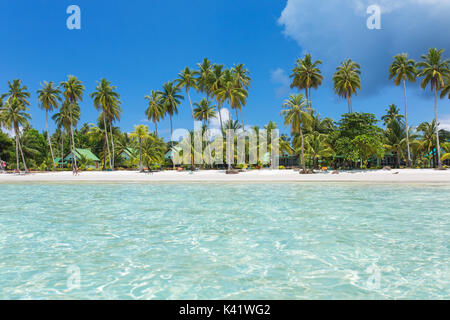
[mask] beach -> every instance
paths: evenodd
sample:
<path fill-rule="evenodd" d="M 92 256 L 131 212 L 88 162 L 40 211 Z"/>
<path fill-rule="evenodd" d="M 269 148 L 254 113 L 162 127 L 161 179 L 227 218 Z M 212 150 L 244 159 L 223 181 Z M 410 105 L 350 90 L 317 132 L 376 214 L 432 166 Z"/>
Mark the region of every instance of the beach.
<path fill-rule="evenodd" d="M 264 169 L 262 170 L 255 170 L 228 175 L 223 170 L 202 170 L 193 172 L 185 171 L 165 171 L 150 173 L 141 173 L 137 171 L 115 171 L 111 172 L 93 171 L 89 171 L 81 172 L 79 176 L 75 176 L 70 172 L 56 172 L 19 174 L 0 174 L 0 183 L 31 182 L 51 182 L 55 183 L 62 182 L 172 182 L 343 182 L 386 183 L 450 183 L 450 170 L 418 169 L 369 170 L 340 171 L 339 174 L 333 174 L 331 171 L 305 175 L 293 170 L 276 170 Z"/>

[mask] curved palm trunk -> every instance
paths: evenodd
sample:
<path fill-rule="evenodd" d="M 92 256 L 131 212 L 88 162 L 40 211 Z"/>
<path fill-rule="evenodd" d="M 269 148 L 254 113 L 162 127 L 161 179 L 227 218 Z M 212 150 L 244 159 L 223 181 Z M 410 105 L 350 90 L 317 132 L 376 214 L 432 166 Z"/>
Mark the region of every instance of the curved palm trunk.
<path fill-rule="evenodd" d="M 396 154 L 397 160 L 396 158 L 397 162 L 397 168 L 400 168 L 400 152 L 401 151 L 397 150 L 397 156 Z"/>
<path fill-rule="evenodd" d="M 157 138 L 158 136 L 158 132 L 157 123 L 154 119 L 155 131 Z"/>
<path fill-rule="evenodd" d="M 242 110 L 240 107 L 241 122 L 243 133 L 245 130 L 243 119 L 243 115 Z"/>
<path fill-rule="evenodd" d="M 60 163 L 61 168 L 63 168 L 64 154 L 64 149 L 63 151 L 64 145 L 64 132 L 65 131 L 61 130 L 61 165 Z"/>
<path fill-rule="evenodd" d="M 111 157 L 110 150 L 109 146 L 108 133 L 106 122 L 105 112 L 103 110 L 103 116 L 104 128 L 106 140 L 107 145 L 107 149 L 109 162 L 110 168 L 112 168 Z"/>
<path fill-rule="evenodd" d="M 73 162 L 76 169 L 77 167 L 77 162 L 75 154 L 74 155 L 75 149 L 74 137 L 73 130 L 73 123 L 72 116 L 73 118 L 72 111 L 72 104 L 70 104 L 70 130 L 72 142 L 72 150 Z"/>
<path fill-rule="evenodd" d="M 48 126 L 48 110 L 46 110 L 46 126 L 48 142 L 50 149 L 52 158 L 52 162 L 53 170 L 55 170 L 55 163 L 53 151 L 50 138 Z"/>
<path fill-rule="evenodd" d="M 439 133 L 439 126 L 437 114 L 437 85 L 435 85 L 435 111 L 436 127 L 436 131 L 437 149 L 437 158 L 438 168 L 441 169 L 442 167 L 442 163 L 440 154 L 440 150 Z"/>
<path fill-rule="evenodd" d="M 141 138 L 139 138 L 139 144 L 140 156 L 139 154 L 140 160 L 140 172 L 144 171 L 143 170 L 142 159 L 142 149 L 141 142 Z"/>
<path fill-rule="evenodd" d="M 173 143 L 172 139 L 173 135 L 173 127 L 172 116 L 173 115 L 169 114 L 170 118 L 171 132 L 170 142 L 171 144 L 171 149 L 173 149 Z M 173 168 L 174 170 L 175 168 L 174 158 L 172 156 Z M 173 150 L 172 151 L 173 153 Z"/>
<path fill-rule="evenodd" d="M 16 167 L 20 174 L 19 159 L 19 138 L 17 132 L 16 133 Z"/>
<path fill-rule="evenodd" d="M 194 113 L 192 104 L 190 96 L 189 91 L 187 88 L 186 91 L 189 101 L 191 109 L 192 117 L 193 121 L 195 121 Z"/>
<path fill-rule="evenodd" d="M 221 104 L 219 101 L 218 105 L 219 117 L 221 129 L 222 133 L 223 131 L 223 124 L 221 114 Z"/>
<path fill-rule="evenodd" d="M 405 123 L 406 127 L 407 145 L 407 166 L 410 167 L 411 167 L 411 155 L 410 151 L 409 134 L 409 130 L 407 114 L 407 103 L 406 86 L 406 82 L 404 78 L 403 80 L 404 91 L 405 107 Z"/>
<path fill-rule="evenodd" d="M 300 125 L 299 132 L 300 130 L 301 142 L 301 156 L 302 168 L 304 172 L 306 172 L 306 168 L 304 156 L 304 138 L 301 126 Z"/>
<path fill-rule="evenodd" d="M 110 122 L 110 135 L 111 139 L 112 155 L 112 165 L 111 169 L 114 170 L 115 164 L 115 151 L 114 140 L 113 135 L 112 122 Z"/>
<path fill-rule="evenodd" d="M 25 172 L 28 172 L 28 169 L 25 160 L 22 148 L 20 143 L 19 134 L 19 130 L 16 124 L 16 140 L 18 144 L 19 149 L 21 156 L 24 167 Z M 20 169 L 19 170 L 20 172 Z"/>

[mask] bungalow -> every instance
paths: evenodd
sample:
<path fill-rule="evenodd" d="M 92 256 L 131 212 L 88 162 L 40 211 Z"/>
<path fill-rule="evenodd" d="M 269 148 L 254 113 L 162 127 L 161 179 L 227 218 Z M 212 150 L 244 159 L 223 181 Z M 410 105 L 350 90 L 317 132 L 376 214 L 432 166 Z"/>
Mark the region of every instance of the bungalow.
<path fill-rule="evenodd" d="M 118 154 L 126 161 L 128 161 L 134 159 L 136 154 L 136 150 L 134 148 L 126 147 Z"/>
<path fill-rule="evenodd" d="M 100 164 L 100 159 L 96 156 L 88 149 L 77 148 L 76 147 L 75 152 L 70 152 L 64 159 L 65 162 L 72 162 L 73 160 L 73 154 L 75 154 L 75 160 L 80 161 L 83 157 L 89 160 L 95 164 L 86 166 L 89 168 L 94 168 L 98 169 Z"/>

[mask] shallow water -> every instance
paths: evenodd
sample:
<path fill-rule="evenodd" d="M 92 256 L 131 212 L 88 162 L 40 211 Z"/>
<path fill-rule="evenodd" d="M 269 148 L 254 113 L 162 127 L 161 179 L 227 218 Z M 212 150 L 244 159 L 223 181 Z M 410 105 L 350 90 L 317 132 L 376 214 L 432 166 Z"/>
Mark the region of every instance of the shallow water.
<path fill-rule="evenodd" d="M 73 298 L 128 299 L 411 299 L 450 299 L 450 185 L 393 185 L 295 183 L 287 184 L 0 184 L 2 199 L 0 210 L 0 299 L 69 299 Z"/>

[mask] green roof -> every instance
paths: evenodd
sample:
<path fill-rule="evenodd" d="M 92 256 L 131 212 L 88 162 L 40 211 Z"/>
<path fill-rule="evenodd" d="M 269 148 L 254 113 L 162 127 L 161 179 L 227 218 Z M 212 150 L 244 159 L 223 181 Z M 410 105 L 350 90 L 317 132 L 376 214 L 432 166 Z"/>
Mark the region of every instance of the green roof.
<path fill-rule="evenodd" d="M 122 152 L 123 153 L 127 154 L 128 156 L 133 157 L 133 153 L 134 154 L 136 150 L 132 148 L 128 147 L 127 147 L 123 149 Z"/>
<path fill-rule="evenodd" d="M 79 159 L 83 156 L 89 160 L 100 162 L 100 159 L 96 156 L 88 149 L 75 148 L 75 155 L 77 159 Z M 72 152 L 67 155 L 64 160 L 67 161 L 72 159 Z"/>
<path fill-rule="evenodd" d="M 183 150 L 181 149 L 183 148 L 177 147 L 179 146 L 175 146 L 165 154 L 165 158 L 167 159 L 172 158 L 173 152 L 178 153 Z"/>

